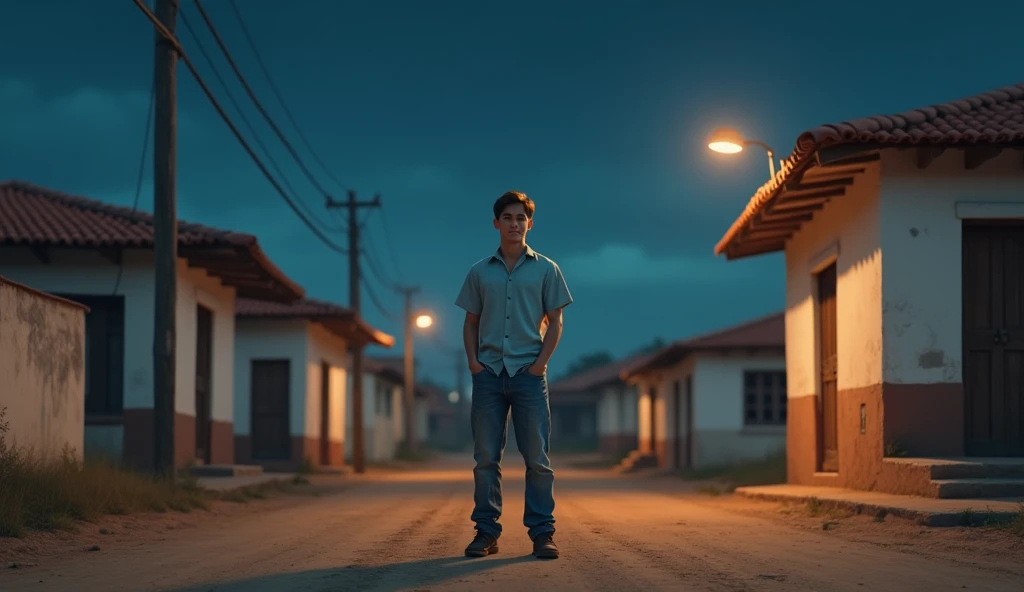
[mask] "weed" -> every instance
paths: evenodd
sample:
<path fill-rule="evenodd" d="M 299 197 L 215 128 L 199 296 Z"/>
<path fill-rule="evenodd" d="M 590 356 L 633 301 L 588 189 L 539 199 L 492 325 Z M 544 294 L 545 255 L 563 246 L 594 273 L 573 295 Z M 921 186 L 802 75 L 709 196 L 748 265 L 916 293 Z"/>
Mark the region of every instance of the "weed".
<path fill-rule="evenodd" d="M 822 505 L 819 499 L 815 497 L 811 497 L 811 498 L 807 500 L 807 510 L 812 516 L 816 516 L 820 515 L 823 509 Z"/>
<path fill-rule="evenodd" d="M 784 483 L 786 479 L 786 458 L 784 453 L 777 453 L 758 460 L 682 471 L 682 475 L 685 479 L 693 481 L 709 480 L 714 479 L 724 483 L 726 491 L 731 492 L 737 487 L 764 485 Z"/>

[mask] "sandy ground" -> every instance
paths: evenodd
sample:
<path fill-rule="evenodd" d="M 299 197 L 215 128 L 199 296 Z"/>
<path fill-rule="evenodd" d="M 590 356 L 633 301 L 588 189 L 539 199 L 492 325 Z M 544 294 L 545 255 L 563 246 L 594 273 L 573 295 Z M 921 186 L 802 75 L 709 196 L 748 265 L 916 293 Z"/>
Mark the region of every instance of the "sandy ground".
<path fill-rule="evenodd" d="M 864 516 L 812 515 L 805 509 L 727 497 L 712 497 L 691 493 L 688 485 L 672 478 L 622 478 L 603 471 L 556 469 L 557 537 L 563 556 L 555 561 L 534 560 L 522 523 L 522 461 L 507 461 L 505 527 L 499 555 L 471 560 L 461 554 L 473 534 L 470 522 L 472 483 L 469 462 L 446 460 L 426 470 L 374 472 L 318 497 L 286 496 L 242 506 L 219 505 L 210 513 L 105 521 L 56 542 L 0 546 L 0 555 L 16 553 L 28 565 L 0 571 L 0 590 L 144 591 L 329 591 L 528 590 L 532 589 L 621 591 L 636 590 L 965 590 L 1018 591 L 1024 589 L 1024 540 L 994 529 L 927 529 L 893 518 L 880 523 Z"/>

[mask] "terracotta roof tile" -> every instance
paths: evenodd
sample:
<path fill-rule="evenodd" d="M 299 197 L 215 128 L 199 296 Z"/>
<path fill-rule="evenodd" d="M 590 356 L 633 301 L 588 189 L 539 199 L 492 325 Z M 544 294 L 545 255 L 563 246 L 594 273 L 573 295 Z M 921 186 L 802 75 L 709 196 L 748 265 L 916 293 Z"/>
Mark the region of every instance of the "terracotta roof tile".
<path fill-rule="evenodd" d="M 154 244 L 153 218 L 150 214 L 17 181 L 0 182 L 0 246 L 66 247 L 75 248 L 152 248 Z M 206 268 L 225 282 L 238 288 L 239 294 L 287 300 L 302 297 L 303 289 L 293 282 L 264 255 L 255 236 L 179 221 L 179 254 L 197 266 Z M 263 276 L 262 282 L 243 281 L 237 272 L 232 275 L 226 262 L 237 268 L 239 261 L 253 266 L 252 270 Z M 227 256 L 212 257 L 212 248 L 227 251 Z"/>
<path fill-rule="evenodd" d="M 873 148 L 913 146 L 960 147 L 983 145 L 1024 145 L 1024 82 L 959 100 L 915 109 L 892 115 L 879 115 L 819 126 L 804 132 L 798 138 L 794 149 L 775 176 L 757 190 L 742 213 L 715 247 L 716 255 L 722 254 L 765 206 L 779 194 L 787 182 L 815 164 L 815 154 L 823 149 L 855 144 Z"/>
<path fill-rule="evenodd" d="M 675 365 L 692 353 L 711 350 L 758 348 L 774 348 L 785 349 L 785 318 L 784 311 L 758 318 L 734 326 L 674 342 L 633 365 L 622 370 L 621 375 L 625 380 L 651 370 Z"/>
<path fill-rule="evenodd" d="M 356 317 L 351 309 L 334 303 L 309 298 L 305 298 L 289 303 L 252 299 L 240 298 L 235 301 L 236 317 L 247 319 L 306 319 L 322 324 L 329 330 L 348 340 L 356 335 L 360 339 L 390 348 L 394 345 L 395 338 L 371 326 L 365 320 Z"/>
<path fill-rule="evenodd" d="M 649 358 L 651 354 L 637 354 L 613 362 L 603 366 L 587 370 L 577 374 L 552 382 L 548 389 L 553 393 L 566 392 L 581 392 L 593 390 L 612 383 L 621 381 L 620 374 L 624 369 L 641 363 Z"/>

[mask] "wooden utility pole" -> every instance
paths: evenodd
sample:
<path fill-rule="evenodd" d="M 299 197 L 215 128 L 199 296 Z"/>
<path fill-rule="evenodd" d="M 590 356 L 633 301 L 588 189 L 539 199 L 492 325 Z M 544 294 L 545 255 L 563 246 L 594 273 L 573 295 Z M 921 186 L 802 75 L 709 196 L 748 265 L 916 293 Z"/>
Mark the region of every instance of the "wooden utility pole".
<path fill-rule="evenodd" d="M 408 287 L 396 286 L 397 290 L 403 294 L 405 299 L 404 318 L 404 374 L 403 413 L 404 445 L 406 454 L 414 455 L 416 451 L 416 445 L 413 428 L 414 424 L 414 357 L 413 338 L 415 317 L 412 302 L 412 297 L 419 292 L 419 287 Z"/>
<path fill-rule="evenodd" d="M 357 318 L 361 317 L 360 296 L 359 234 L 358 209 L 370 207 L 376 208 L 380 207 L 380 199 L 379 195 L 369 202 L 358 202 L 354 191 L 349 190 L 347 202 L 338 202 L 328 198 L 326 208 L 348 208 L 348 214 L 350 307 Z M 366 345 L 360 341 L 351 344 L 352 362 L 352 414 L 352 432 L 353 445 L 352 460 L 354 473 L 365 473 L 363 414 L 363 349 Z"/>
<path fill-rule="evenodd" d="M 154 70 L 155 86 L 154 137 L 154 203 L 153 210 L 155 277 L 155 311 L 153 357 L 154 397 L 154 468 L 157 474 L 173 479 L 175 474 L 174 443 L 176 344 L 175 324 L 177 255 L 176 178 L 176 65 L 179 56 L 173 43 L 157 32 L 156 37 Z M 173 37 L 178 13 L 178 0 L 156 0 L 155 15 Z"/>

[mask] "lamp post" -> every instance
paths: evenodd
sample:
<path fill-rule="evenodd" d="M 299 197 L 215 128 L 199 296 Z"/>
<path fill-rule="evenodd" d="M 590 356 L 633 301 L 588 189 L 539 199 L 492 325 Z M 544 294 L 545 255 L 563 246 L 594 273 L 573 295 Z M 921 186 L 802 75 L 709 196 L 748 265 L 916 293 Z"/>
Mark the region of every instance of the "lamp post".
<path fill-rule="evenodd" d="M 415 412 L 414 395 L 415 384 L 414 377 L 414 351 L 413 342 L 414 328 L 423 330 L 432 326 L 433 322 L 432 316 L 422 312 L 414 313 L 412 305 L 412 296 L 420 290 L 416 286 L 401 289 L 405 296 L 404 368 L 403 419 L 403 429 L 405 444 L 405 452 L 410 455 L 414 455 L 417 449 L 414 432 L 414 416 Z"/>
<path fill-rule="evenodd" d="M 717 128 L 709 137 L 708 146 L 712 151 L 724 154 L 735 154 L 740 152 L 747 146 L 755 145 L 764 149 L 767 153 L 771 178 L 775 177 L 774 152 L 766 143 L 756 140 L 745 139 L 738 131 L 731 128 Z"/>

